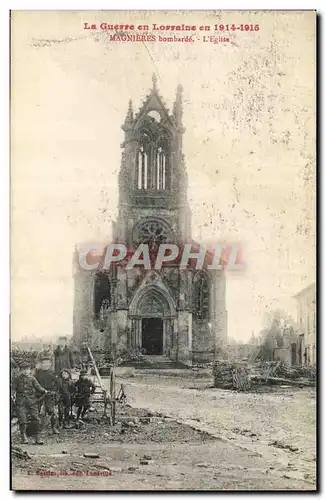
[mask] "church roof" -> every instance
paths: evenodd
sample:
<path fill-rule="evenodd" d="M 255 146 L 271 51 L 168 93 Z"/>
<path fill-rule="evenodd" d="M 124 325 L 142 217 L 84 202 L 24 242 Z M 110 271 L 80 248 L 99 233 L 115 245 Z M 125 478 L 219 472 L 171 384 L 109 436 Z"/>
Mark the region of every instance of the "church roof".
<path fill-rule="evenodd" d="M 150 92 L 146 97 L 143 103 L 138 112 L 135 116 L 133 122 L 136 123 L 142 116 L 150 111 L 154 110 L 158 112 L 161 116 L 164 121 L 169 121 L 172 125 L 172 120 L 168 109 L 163 99 L 159 93 L 157 85 L 157 78 L 155 74 L 153 74 L 152 79 L 152 88 Z M 128 112 L 129 116 L 130 116 L 129 110 Z"/>

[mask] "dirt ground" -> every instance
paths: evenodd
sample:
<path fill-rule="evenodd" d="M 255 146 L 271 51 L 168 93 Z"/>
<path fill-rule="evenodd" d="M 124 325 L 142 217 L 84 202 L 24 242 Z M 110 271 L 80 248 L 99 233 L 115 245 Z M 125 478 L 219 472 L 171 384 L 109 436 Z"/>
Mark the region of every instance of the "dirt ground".
<path fill-rule="evenodd" d="M 315 490 L 315 392 L 311 389 L 280 388 L 266 393 L 240 393 L 208 388 L 211 380 L 162 376 L 152 373 L 117 380 L 124 384 L 130 406 L 118 405 L 118 425 L 112 427 L 100 420 L 101 409 L 89 415 L 89 421 L 80 429 L 62 430 L 59 436 L 52 436 L 48 428 L 45 436 L 46 444 L 38 447 L 32 444 L 20 446 L 32 456 L 29 460 L 13 459 L 12 482 L 13 489 L 24 490 L 247 490 Z M 86 458 L 83 453 L 96 453 L 98 458 Z M 13 435 L 13 444 L 20 442 L 18 436 Z"/>

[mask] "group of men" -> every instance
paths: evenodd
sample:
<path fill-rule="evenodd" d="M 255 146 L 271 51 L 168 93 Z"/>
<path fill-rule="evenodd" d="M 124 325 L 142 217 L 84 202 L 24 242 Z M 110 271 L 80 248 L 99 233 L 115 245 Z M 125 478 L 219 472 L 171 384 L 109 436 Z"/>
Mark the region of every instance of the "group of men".
<path fill-rule="evenodd" d="M 36 444 L 44 444 L 40 438 L 41 424 L 40 414 L 43 408 L 44 413 L 49 416 L 53 433 L 58 435 L 60 426 L 65 428 L 72 414 L 73 404 L 77 407 L 76 422 L 80 422 L 85 416 L 87 411 L 90 407 L 90 397 L 95 391 L 95 386 L 92 381 L 87 378 L 87 371 L 82 369 L 76 382 L 72 380 L 71 371 L 74 367 L 73 355 L 67 345 L 66 337 L 60 337 L 58 346 L 54 351 L 54 371 L 52 367 L 52 358 L 50 353 L 41 353 L 33 376 L 31 364 L 25 361 L 21 362 L 18 368 L 19 372 L 12 380 L 12 395 L 19 424 L 22 443 L 28 444 L 27 425 L 31 423 Z"/>

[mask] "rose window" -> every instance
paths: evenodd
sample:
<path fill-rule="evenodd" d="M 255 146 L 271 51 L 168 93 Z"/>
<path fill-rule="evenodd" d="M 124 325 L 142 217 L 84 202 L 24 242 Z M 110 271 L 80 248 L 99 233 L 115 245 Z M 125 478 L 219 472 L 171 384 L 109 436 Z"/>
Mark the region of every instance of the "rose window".
<path fill-rule="evenodd" d="M 163 223 L 155 221 L 147 221 L 140 226 L 138 230 L 138 243 L 142 243 L 147 244 L 152 247 L 166 242 L 168 236 L 168 232 L 166 227 Z"/>

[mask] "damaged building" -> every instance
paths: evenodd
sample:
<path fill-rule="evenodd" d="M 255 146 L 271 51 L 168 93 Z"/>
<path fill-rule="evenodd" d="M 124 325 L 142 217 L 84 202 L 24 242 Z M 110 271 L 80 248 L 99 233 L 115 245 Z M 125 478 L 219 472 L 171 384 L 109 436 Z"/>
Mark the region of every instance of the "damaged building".
<path fill-rule="evenodd" d="M 213 359 L 217 349 L 227 339 L 227 315 L 225 303 L 225 274 L 223 269 L 213 270 L 204 265 L 202 269 L 191 266 L 181 270 L 178 263 L 162 266 L 161 270 L 149 269 L 139 266 L 129 270 L 120 262 L 107 269 L 88 271 L 82 268 L 75 262 L 74 278 L 75 282 L 74 313 L 74 338 L 77 345 L 87 341 L 94 351 L 103 349 L 117 355 L 127 351 L 131 353 L 142 352 L 150 356 L 163 356 L 172 360 L 187 363 L 194 361 L 206 362 Z M 123 242 L 129 249 L 146 242 L 152 249 L 163 243 L 174 243 L 181 247 L 188 242 L 197 247 L 191 236 L 191 214 L 187 197 L 187 176 L 182 147 L 182 141 L 185 130 L 182 123 L 182 88 L 178 86 L 172 114 L 168 110 L 159 94 L 156 79 L 154 75 L 152 88 L 138 113 L 134 115 L 131 101 L 122 128 L 125 134 L 119 178 L 119 195 L 118 218 L 113 227 L 112 241 Z"/>

